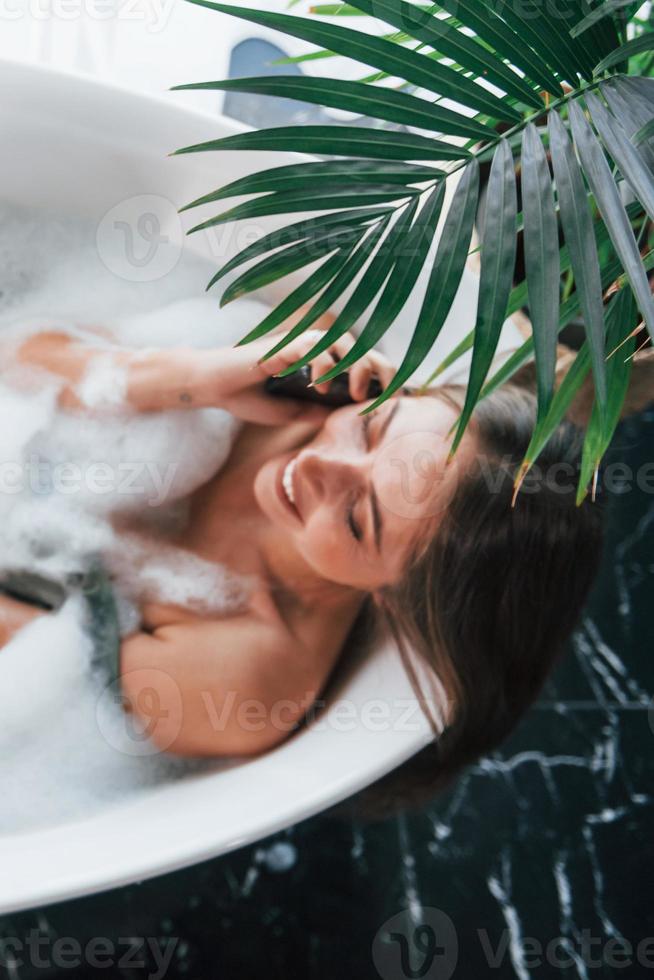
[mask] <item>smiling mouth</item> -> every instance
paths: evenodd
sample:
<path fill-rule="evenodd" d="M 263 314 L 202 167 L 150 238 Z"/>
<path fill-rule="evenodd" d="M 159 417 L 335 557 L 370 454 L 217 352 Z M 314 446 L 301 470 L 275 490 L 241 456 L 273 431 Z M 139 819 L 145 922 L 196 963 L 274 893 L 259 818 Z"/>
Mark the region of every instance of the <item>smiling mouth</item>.
<path fill-rule="evenodd" d="M 297 463 L 297 455 L 285 467 L 282 477 L 282 485 L 288 499 L 297 511 L 293 479 L 294 473 Z"/>
<path fill-rule="evenodd" d="M 297 461 L 297 452 L 291 459 L 280 465 L 276 482 L 278 495 L 282 504 L 286 510 L 294 516 L 296 520 L 302 522 L 302 519 L 296 503 L 296 497 L 293 479 L 295 469 Z"/>

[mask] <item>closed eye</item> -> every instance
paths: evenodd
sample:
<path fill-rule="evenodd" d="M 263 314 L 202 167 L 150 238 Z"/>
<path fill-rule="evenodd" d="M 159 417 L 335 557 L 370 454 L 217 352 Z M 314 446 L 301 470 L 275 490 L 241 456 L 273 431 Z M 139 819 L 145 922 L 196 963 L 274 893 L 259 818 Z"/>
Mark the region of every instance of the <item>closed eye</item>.
<path fill-rule="evenodd" d="M 359 543 L 363 540 L 364 534 L 359 524 L 354 517 L 354 509 L 356 498 L 353 498 L 348 507 L 346 517 L 346 522 L 353 537 Z M 369 413 L 361 418 L 363 439 L 366 450 L 369 451 L 371 447 L 370 429 L 373 418 L 376 413 Z"/>
<path fill-rule="evenodd" d="M 354 502 L 351 502 L 348 507 L 346 517 L 346 522 L 352 536 L 359 544 L 363 540 L 363 535 L 362 531 L 354 516 Z"/>
<path fill-rule="evenodd" d="M 369 450 L 371 446 L 370 431 L 371 424 L 374 417 L 374 413 L 369 413 L 362 417 L 362 427 L 364 442 L 366 449 Z"/>

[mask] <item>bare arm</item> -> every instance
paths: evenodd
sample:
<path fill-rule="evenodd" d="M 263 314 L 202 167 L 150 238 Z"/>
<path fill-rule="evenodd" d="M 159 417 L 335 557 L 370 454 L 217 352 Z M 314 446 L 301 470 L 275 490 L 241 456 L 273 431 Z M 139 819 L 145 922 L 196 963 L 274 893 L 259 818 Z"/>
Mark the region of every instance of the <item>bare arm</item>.
<path fill-rule="evenodd" d="M 59 377 L 64 382 L 59 395 L 60 404 L 67 408 L 90 407 L 84 402 L 82 385 L 90 372 L 104 360 L 107 370 L 118 372 L 123 394 L 123 405 L 134 412 L 155 412 L 171 409 L 224 408 L 240 419 L 262 425 L 282 425 L 298 417 L 322 420 L 326 411 L 324 407 L 266 395 L 263 387 L 266 379 L 309 355 L 334 320 L 329 313 L 316 322 L 315 328 L 295 338 L 269 359 L 262 360 L 276 344 L 278 337 L 268 335 L 245 346 L 209 349 L 184 348 L 135 350 L 94 346 L 76 340 L 62 332 L 51 331 L 33 335 L 21 344 L 15 355 L 19 363 L 35 366 Z M 366 398 L 369 379 L 374 372 L 386 386 L 396 372 L 377 351 L 370 351 L 350 370 L 350 390 L 355 401 Z M 310 359 L 313 380 L 333 367 L 335 358 L 342 359 L 356 341 L 351 334 L 345 333 L 324 348 L 320 354 Z M 278 329 L 286 333 L 304 313 L 301 308 Z M 323 393 L 330 386 L 328 382 L 317 389 Z"/>
<path fill-rule="evenodd" d="M 137 632 L 123 640 L 121 648 L 121 684 L 126 710 L 135 713 L 153 743 L 163 751 L 181 755 L 208 756 L 255 755 L 284 741 L 314 703 L 329 676 L 335 657 L 322 654 L 313 643 L 310 650 L 303 637 L 287 628 L 281 619 L 272 621 L 250 614 L 217 621 L 192 619 L 168 622 L 147 632 Z M 6 645 L 24 626 L 48 613 L 34 606 L 0 594 L 0 648 Z"/>
<path fill-rule="evenodd" d="M 134 712 L 154 743 L 163 751 L 184 755 L 253 755 L 283 742 L 315 701 L 332 666 L 321 662 L 282 624 L 276 625 L 247 614 L 218 621 L 179 622 L 155 628 L 152 633 L 141 632 L 123 641 L 121 656 L 121 682 L 128 709 Z"/>
<path fill-rule="evenodd" d="M 34 366 L 57 376 L 64 382 L 59 393 L 59 403 L 63 408 L 78 409 L 86 406 L 80 394 L 80 387 L 86 375 L 100 359 L 110 359 L 112 368 L 123 374 L 125 386 L 125 402 L 130 409 L 137 412 L 163 411 L 167 409 L 196 407 L 190 393 L 197 389 L 202 370 L 201 351 L 189 348 L 180 348 L 142 351 L 135 349 L 96 347 L 76 340 L 64 332 L 46 331 L 31 336 L 17 348 L 15 358 L 19 364 Z"/>
<path fill-rule="evenodd" d="M 225 398 L 234 397 L 234 383 L 247 386 L 262 382 L 268 375 L 264 369 L 257 369 L 257 361 L 276 341 L 270 334 L 260 342 L 240 348 L 199 349 L 191 347 L 133 349 L 107 344 L 107 336 L 98 337 L 98 346 L 79 340 L 60 330 L 45 330 L 30 336 L 23 342 L 4 352 L 13 355 L 7 360 L 39 368 L 61 379 L 63 383 L 58 396 L 59 404 L 68 409 L 92 408 L 97 411 L 98 406 L 88 406 L 83 397 L 83 382 L 93 368 L 102 365 L 119 375 L 124 389 L 124 405 L 133 412 L 142 413 L 210 407 L 221 407 L 221 386 L 226 388 Z M 279 422 L 287 421 L 288 409 L 299 407 L 277 399 L 269 408 L 272 418 L 280 414 Z M 301 308 L 273 333 L 288 331 L 301 317 L 307 308 Z M 326 329 L 334 319 L 326 313 L 316 323 L 317 328 Z"/>

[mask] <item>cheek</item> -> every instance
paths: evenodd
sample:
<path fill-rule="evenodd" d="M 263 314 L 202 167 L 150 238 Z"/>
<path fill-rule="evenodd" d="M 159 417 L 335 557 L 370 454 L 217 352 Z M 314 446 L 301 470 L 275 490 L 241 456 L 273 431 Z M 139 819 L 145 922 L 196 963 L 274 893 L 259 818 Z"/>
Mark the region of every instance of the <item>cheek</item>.
<path fill-rule="evenodd" d="M 337 525 L 338 516 L 332 512 L 328 514 L 315 513 L 297 536 L 298 548 L 305 559 L 316 572 L 331 580 L 346 584 L 350 581 L 347 573 L 353 571 L 353 550 L 349 548 L 345 530 Z"/>

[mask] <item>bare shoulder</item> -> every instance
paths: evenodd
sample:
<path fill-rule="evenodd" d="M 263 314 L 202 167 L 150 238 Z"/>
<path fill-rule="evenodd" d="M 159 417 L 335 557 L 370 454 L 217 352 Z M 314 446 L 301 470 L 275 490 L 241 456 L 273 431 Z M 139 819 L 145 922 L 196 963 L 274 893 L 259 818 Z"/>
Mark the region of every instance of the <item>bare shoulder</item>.
<path fill-rule="evenodd" d="M 240 615 L 217 619 L 191 617 L 175 620 L 156 616 L 156 610 L 149 610 L 150 631 L 137 633 L 123 641 L 121 656 L 121 680 L 127 708 L 139 714 L 152 740 L 164 750 L 183 755 L 253 755 L 273 747 L 289 736 L 319 695 L 331 671 L 334 657 L 321 657 L 307 647 L 304 640 L 272 609 L 259 608 Z"/>

